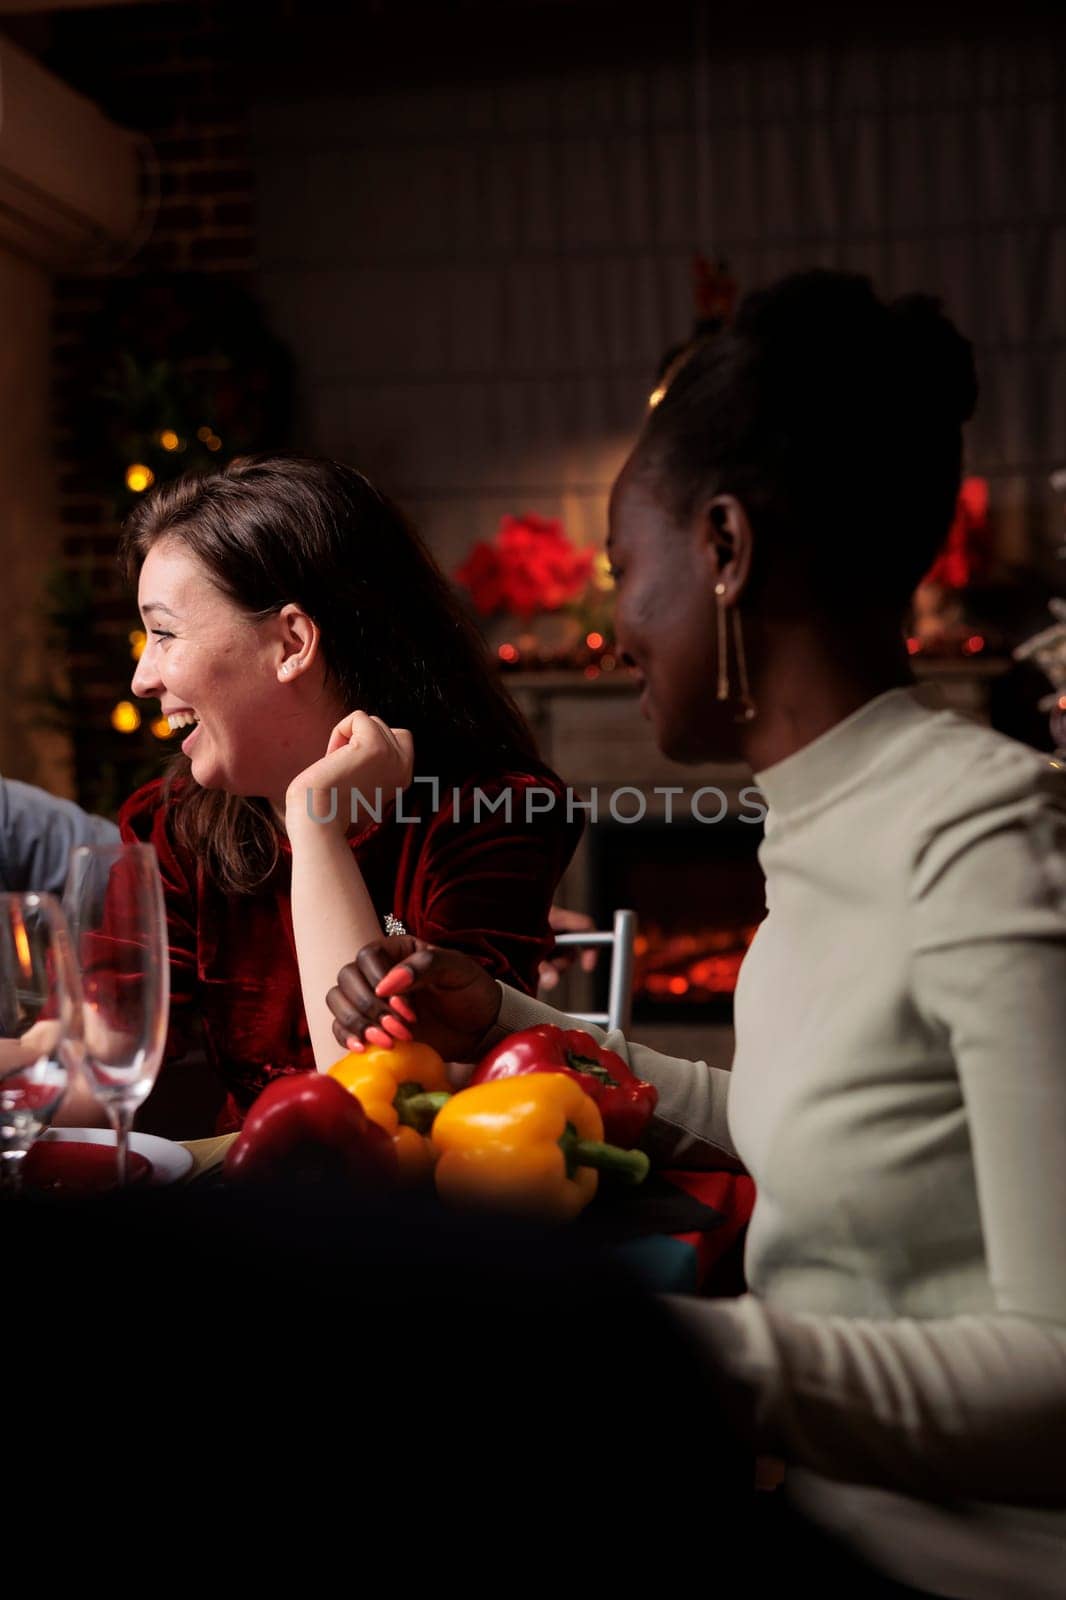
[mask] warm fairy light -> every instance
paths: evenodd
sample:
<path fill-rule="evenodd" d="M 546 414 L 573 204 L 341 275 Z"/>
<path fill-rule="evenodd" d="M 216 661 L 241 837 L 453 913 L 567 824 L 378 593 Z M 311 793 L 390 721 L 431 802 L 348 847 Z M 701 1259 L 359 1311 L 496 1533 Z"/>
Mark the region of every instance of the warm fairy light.
<path fill-rule="evenodd" d="M 601 633 L 594 631 L 587 634 L 585 642 L 587 646 L 591 650 L 599 650 L 603 648 L 605 642 L 604 637 Z"/>
<path fill-rule="evenodd" d="M 150 729 L 152 733 L 157 739 L 164 740 L 168 739 L 172 736 L 173 732 L 166 717 L 162 716 L 153 720 L 150 725 Z"/>
<path fill-rule="evenodd" d="M 670 979 L 668 985 L 668 989 L 671 994 L 679 995 L 684 995 L 688 990 L 690 986 L 688 979 L 682 976 L 675 976 Z"/>
<path fill-rule="evenodd" d="M 516 646 L 511 643 L 502 643 L 498 648 L 498 655 L 501 661 L 508 663 L 515 663 L 519 658 L 519 652 Z"/>
<path fill-rule="evenodd" d="M 173 429 L 166 429 L 161 432 L 159 436 L 159 441 L 163 449 L 169 452 L 174 452 L 180 449 L 181 445 L 180 437 Z"/>
<path fill-rule="evenodd" d="M 151 487 L 155 480 L 155 476 L 150 467 L 141 463 L 135 463 L 128 468 L 125 475 L 125 480 L 128 488 L 135 493 L 141 493 Z"/>
<path fill-rule="evenodd" d="M 131 648 L 131 658 L 135 661 L 139 661 L 146 647 L 147 641 L 146 633 L 141 630 L 133 630 L 127 635 Z"/>
<path fill-rule="evenodd" d="M 983 650 L 985 646 L 985 639 L 979 635 L 973 635 L 966 639 L 963 646 L 964 651 L 969 654 L 976 654 Z"/>
<path fill-rule="evenodd" d="M 664 397 L 666 392 L 666 386 L 660 383 L 651 393 L 648 398 L 648 405 L 649 409 L 653 409 L 659 405 Z"/>
<path fill-rule="evenodd" d="M 907 639 L 906 644 L 908 653 L 912 655 L 919 653 L 921 647 L 919 638 L 911 636 Z"/>
<path fill-rule="evenodd" d="M 122 733 L 132 733 L 140 727 L 141 721 L 141 715 L 137 708 L 131 701 L 121 701 L 116 704 L 111 713 L 110 721 L 113 728 Z"/>
<path fill-rule="evenodd" d="M 584 676 L 589 679 L 596 679 L 600 674 L 600 669 L 598 665 L 590 664 L 584 668 Z"/>
<path fill-rule="evenodd" d="M 609 672 L 614 670 L 617 664 L 615 656 L 611 654 L 606 654 L 602 656 L 599 664 L 604 672 Z"/>
<path fill-rule="evenodd" d="M 197 438 L 210 450 L 214 452 L 220 450 L 222 442 L 211 426 L 204 425 L 197 430 Z"/>

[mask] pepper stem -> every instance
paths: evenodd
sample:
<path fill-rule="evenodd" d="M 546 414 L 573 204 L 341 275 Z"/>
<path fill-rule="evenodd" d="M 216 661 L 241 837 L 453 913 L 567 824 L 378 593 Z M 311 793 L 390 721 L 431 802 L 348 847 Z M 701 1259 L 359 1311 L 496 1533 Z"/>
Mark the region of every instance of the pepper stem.
<path fill-rule="evenodd" d="M 592 1167 L 625 1186 L 635 1186 L 644 1181 L 650 1169 L 649 1157 L 642 1151 L 634 1149 L 629 1150 L 600 1141 L 581 1139 L 572 1123 L 568 1123 L 559 1143 L 566 1157 L 569 1171 L 580 1166 Z"/>
<path fill-rule="evenodd" d="M 578 1071 L 594 1078 L 599 1082 L 610 1087 L 619 1087 L 618 1080 L 599 1062 L 591 1058 L 585 1057 L 573 1051 L 567 1051 L 568 1065 L 572 1070 Z"/>
<path fill-rule="evenodd" d="M 427 1134 L 438 1112 L 451 1097 L 450 1093 L 443 1091 L 427 1092 L 416 1082 L 400 1084 L 393 1102 L 401 1124 L 415 1128 L 420 1133 Z"/>

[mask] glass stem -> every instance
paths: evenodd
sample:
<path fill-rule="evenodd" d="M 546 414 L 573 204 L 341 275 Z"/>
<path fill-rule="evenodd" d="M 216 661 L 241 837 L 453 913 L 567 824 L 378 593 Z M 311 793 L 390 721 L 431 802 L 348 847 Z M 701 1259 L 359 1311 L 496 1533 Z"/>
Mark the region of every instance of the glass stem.
<path fill-rule="evenodd" d="M 23 1148 L 18 1149 L 5 1149 L 0 1158 L 0 1188 L 15 1193 L 21 1192 L 22 1186 L 23 1163 L 27 1151 Z"/>
<path fill-rule="evenodd" d="M 125 1188 L 127 1181 L 128 1153 L 128 1137 L 131 1130 L 134 1116 L 134 1108 L 125 1104 L 112 1104 L 109 1108 L 109 1114 L 116 1136 L 117 1179 L 119 1188 Z"/>

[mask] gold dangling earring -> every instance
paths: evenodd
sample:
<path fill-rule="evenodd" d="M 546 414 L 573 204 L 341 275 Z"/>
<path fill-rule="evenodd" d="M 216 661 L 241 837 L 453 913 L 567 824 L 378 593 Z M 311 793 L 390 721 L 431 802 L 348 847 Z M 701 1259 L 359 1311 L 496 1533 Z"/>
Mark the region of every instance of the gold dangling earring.
<path fill-rule="evenodd" d="M 736 718 L 736 722 L 745 723 L 752 721 L 757 713 L 757 708 L 751 697 L 744 649 L 742 625 L 738 609 L 733 607 L 733 627 L 738 667 L 739 689 L 739 707 Z"/>
<path fill-rule="evenodd" d="M 728 666 L 728 624 L 725 601 L 726 587 L 721 581 L 715 588 L 717 615 L 717 698 L 720 702 L 730 699 L 730 688 Z M 747 670 L 742 627 L 739 611 L 734 606 L 732 616 L 733 633 L 739 683 L 739 707 L 735 719 L 738 723 L 748 723 L 756 717 L 757 709 L 751 697 Z"/>
<path fill-rule="evenodd" d="M 722 701 L 729 699 L 728 650 L 728 630 L 725 601 L 726 587 L 720 581 L 715 588 L 717 612 L 717 700 Z"/>

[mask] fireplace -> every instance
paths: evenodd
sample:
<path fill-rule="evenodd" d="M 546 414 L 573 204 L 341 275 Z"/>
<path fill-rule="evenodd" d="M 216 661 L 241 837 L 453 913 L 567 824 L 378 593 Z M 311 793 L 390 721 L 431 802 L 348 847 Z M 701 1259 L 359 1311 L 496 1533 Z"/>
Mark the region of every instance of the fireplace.
<path fill-rule="evenodd" d="M 756 857 L 763 827 L 730 814 L 716 825 L 647 819 L 632 825 L 599 824 L 589 832 L 589 877 L 591 909 L 599 926 L 609 926 L 615 908 L 632 907 L 639 913 L 633 991 L 633 1024 L 671 1022 L 730 1023 L 737 970 L 765 910 L 764 879 Z M 601 974 L 598 1006 L 605 1004 L 606 976 Z"/>

